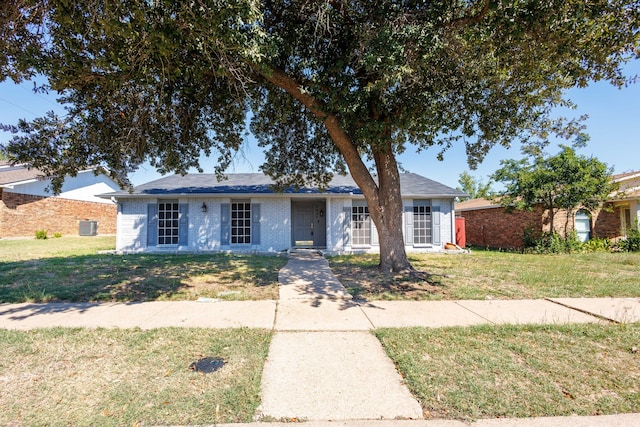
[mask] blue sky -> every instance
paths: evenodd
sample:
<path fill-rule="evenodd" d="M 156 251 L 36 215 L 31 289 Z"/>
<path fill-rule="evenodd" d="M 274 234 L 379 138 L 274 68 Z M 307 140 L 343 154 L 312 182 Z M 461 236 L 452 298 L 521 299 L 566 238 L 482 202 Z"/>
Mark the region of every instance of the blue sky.
<path fill-rule="evenodd" d="M 613 167 L 615 174 L 640 169 L 640 80 L 620 90 L 606 82 L 594 83 L 583 89 L 574 89 L 568 92 L 568 97 L 578 105 L 576 110 L 562 111 L 557 114 L 572 117 L 588 114 L 587 131 L 591 138 L 587 146 L 579 152 L 588 156 L 593 156 Z M 55 101 L 55 94 L 45 95 L 32 93 L 33 83 L 27 82 L 19 85 L 4 81 L 0 86 L 0 123 L 13 124 L 22 118 L 30 120 L 50 110 L 63 111 Z M 447 152 L 443 162 L 436 160 L 437 148 L 416 153 L 411 146 L 399 158 L 403 168 L 453 187 L 457 187 L 459 174 L 468 169 L 463 146 L 455 146 Z M 490 174 L 500 167 L 500 160 L 522 158 L 518 145 L 511 148 L 494 147 L 477 170 L 469 173 L 486 183 Z M 258 172 L 263 158 L 263 153 L 250 137 L 245 144 L 243 155 L 238 155 L 231 172 Z M 135 186 L 161 177 L 150 165 L 144 165 L 130 178 Z M 625 73 L 629 76 L 640 75 L 640 59 L 626 66 Z M 206 173 L 213 170 L 213 160 L 203 159 L 202 165 Z M 0 131 L 0 144 L 6 143 L 10 138 L 11 134 Z M 557 143 L 548 148 L 549 153 L 557 152 Z"/>

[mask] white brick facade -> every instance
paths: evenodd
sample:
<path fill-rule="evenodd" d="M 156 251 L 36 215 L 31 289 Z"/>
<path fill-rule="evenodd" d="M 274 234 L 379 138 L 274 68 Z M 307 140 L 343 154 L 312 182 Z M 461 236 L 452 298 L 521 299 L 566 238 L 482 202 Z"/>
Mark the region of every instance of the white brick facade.
<path fill-rule="evenodd" d="M 292 245 L 292 197 L 283 195 L 266 197 L 239 197 L 235 199 L 226 197 L 150 198 L 137 198 L 121 199 L 118 204 L 117 233 L 116 250 L 121 251 L 226 251 L 249 252 L 278 252 L 288 250 Z M 326 197 L 326 251 L 332 253 L 371 252 L 379 251 L 376 238 L 372 237 L 372 244 L 368 246 L 351 247 L 351 207 L 356 199 L 360 204 L 363 198 Z M 149 221 L 148 214 L 149 205 L 156 205 L 163 200 L 175 200 L 182 206 L 187 206 L 187 245 L 148 245 Z M 222 233 L 222 215 L 223 205 L 228 205 L 235 200 L 243 200 L 259 206 L 259 244 L 223 244 L 221 239 Z M 438 250 L 447 242 L 453 241 L 453 226 L 454 214 L 451 200 L 441 199 L 434 199 L 430 201 L 434 216 L 439 215 L 439 240 L 433 244 L 419 246 L 407 243 L 407 252 L 422 252 Z M 413 221 L 413 199 L 403 199 L 405 221 Z M 406 242 L 407 227 L 403 227 L 403 234 Z M 203 211 L 203 203 L 206 207 L 206 212 Z"/>

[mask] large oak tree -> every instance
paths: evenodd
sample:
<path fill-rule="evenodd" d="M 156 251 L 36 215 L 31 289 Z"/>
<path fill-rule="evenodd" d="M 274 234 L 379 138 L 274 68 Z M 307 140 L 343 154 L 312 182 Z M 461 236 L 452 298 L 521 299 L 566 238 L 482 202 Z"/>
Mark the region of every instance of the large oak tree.
<path fill-rule="evenodd" d="M 546 141 L 550 132 L 566 135 L 578 129 L 574 122 L 551 119 L 552 107 L 567 105 L 561 96 L 566 89 L 602 79 L 623 86 L 622 64 L 638 54 L 639 2 L 630 0 L 364 0 L 80 0 L 7 0 L 0 13 L 0 78 L 18 81 L 38 75 L 47 76 L 49 90 L 57 91 L 68 112 L 63 116 L 51 115 L 11 128 L 18 132 L 6 149 L 14 159 L 31 164 L 58 178 L 88 166 L 104 166 L 126 185 L 126 174 L 148 160 L 162 172 L 184 172 L 197 165 L 201 152 L 218 157 L 217 170 L 221 175 L 243 143 L 247 124 L 267 153 L 263 170 L 282 186 L 327 183 L 333 171 L 349 171 L 363 192 L 380 237 L 381 267 L 388 272 L 410 268 L 402 237 L 402 209 L 396 156 L 412 144 L 420 150 L 435 146 L 439 159 L 452 144 L 465 144 L 470 166 L 477 164 L 492 146 Z"/>

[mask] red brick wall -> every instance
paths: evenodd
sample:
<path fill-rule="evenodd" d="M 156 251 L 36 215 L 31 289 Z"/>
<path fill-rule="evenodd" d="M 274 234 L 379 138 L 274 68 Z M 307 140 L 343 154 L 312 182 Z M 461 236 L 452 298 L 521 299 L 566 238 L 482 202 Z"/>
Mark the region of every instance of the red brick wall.
<path fill-rule="evenodd" d="M 539 209 L 531 212 L 514 210 L 513 213 L 507 213 L 504 208 L 500 208 L 480 209 L 461 212 L 461 216 L 465 218 L 466 236 L 466 244 L 473 246 L 508 249 L 519 248 L 523 246 L 524 229 L 531 226 L 536 234 L 542 231 L 542 215 Z"/>
<path fill-rule="evenodd" d="M 531 212 L 514 210 L 513 213 L 507 213 L 504 208 L 490 208 L 459 212 L 461 216 L 465 218 L 466 236 L 466 245 L 495 248 L 514 249 L 523 247 L 524 230 L 528 227 L 532 227 L 535 234 L 550 231 L 550 220 L 548 213 L 539 208 Z M 612 211 L 604 209 L 592 214 L 592 238 L 616 238 L 621 236 L 620 210 L 617 208 Z M 568 222 L 566 212 L 560 211 L 554 215 L 555 231 L 562 235 L 574 229 L 573 215 Z"/>
<path fill-rule="evenodd" d="M 0 237 L 34 237 L 37 230 L 47 230 L 50 236 L 57 232 L 66 235 L 79 235 L 79 221 L 84 220 L 98 221 L 98 235 L 116 234 L 116 220 L 117 210 L 115 205 L 50 197 L 36 196 L 2 191 L 0 195 Z"/>
<path fill-rule="evenodd" d="M 622 228 L 620 206 L 612 209 L 610 205 L 608 209 L 604 209 L 599 212 L 592 215 L 592 227 L 593 237 L 602 238 L 608 238 L 612 239 L 622 237 Z"/>

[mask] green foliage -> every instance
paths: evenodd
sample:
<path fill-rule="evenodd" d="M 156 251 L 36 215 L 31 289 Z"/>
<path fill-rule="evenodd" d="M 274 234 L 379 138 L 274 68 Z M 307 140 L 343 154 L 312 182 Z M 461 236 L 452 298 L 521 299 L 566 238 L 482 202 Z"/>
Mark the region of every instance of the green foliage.
<path fill-rule="evenodd" d="M 636 227 L 632 227 L 628 229 L 626 237 L 617 243 L 617 249 L 622 251 L 629 252 L 640 252 L 640 230 L 638 229 L 636 223 Z"/>
<path fill-rule="evenodd" d="M 499 202 L 508 209 L 532 210 L 536 205 L 542 205 L 550 214 L 550 223 L 553 224 L 555 213 L 561 209 L 574 213 L 579 207 L 591 210 L 599 208 L 607 199 L 610 193 L 616 188 L 610 177 L 612 170 L 604 163 L 595 158 L 576 154 L 573 148 L 561 145 L 561 152 L 553 156 L 544 157 L 538 152 L 528 158 L 520 160 L 501 160 L 502 167 L 492 175 L 493 179 L 505 184 L 506 190 Z"/>
<path fill-rule="evenodd" d="M 53 115 L 1 127 L 15 134 L 6 148 L 10 158 L 38 168 L 51 178 L 54 191 L 60 191 L 64 176 L 93 166 L 127 186 L 127 174 L 147 160 L 161 172 L 183 173 L 197 167 L 202 154 L 216 158 L 215 173 L 223 174 L 243 146 L 248 125 L 267 154 L 262 169 L 282 186 L 325 185 L 333 172 L 349 171 L 362 189 L 381 236 L 381 250 L 398 243 L 397 233 L 379 212 L 402 212 L 396 155 L 412 144 L 419 150 L 435 148 L 439 160 L 452 145 L 464 145 L 472 169 L 494 145 L 510 146 L 514 141 L 543 146 L 551 134 L 567 137 L 580 133 L 580 121 L 551 117 L 552 107 L 573 105 L 562 98 L 566 89 L 604 79 L 622 88 L 626 80 L 621 71 L 625 62 L 640 55 L 637 50 L 640 21 L 636 0 L 566 0 L 507 2 L 330 1 L 284 0 L 206 0 L 195 2 L 128 0 L 47 1 L 17 0 L 5 5 L 0 21 L 0 82 L 8 78 L 18 81 L 40 75 L 49 79 L 45 89 L 56 91 L 67 108 L 64 116 Z M 369 172 L 368 163 L 373 163 L 379 180 Z M 402 244 L 392 248 L 404 252 Z"/>
<path fill-rule="evenodd" d="M 582 251 L 591 253 L 592 252 L 608 252 L 612 250 L 612 245 L 610 240 L 606 238 L 602 239 L 598 238 L 592 238 L 582 244 Z"/>
<path fill-rule="evenodd" d="M 470 195 L 470 199 L 481 198 L 489 199 L 493 197 L 494 192 L 491 187 L 492 181 L 490 180 L 486 183 L 485 183 L 469 174 L 466 170 L 459 175 L 458 184 L 459 182 L 460 186 L 456 188 Z M 463 199 L 465 200 L 469 198 Z"/>
<path fill-rule="evenodd" d="M 48 238 L 48 234 L 47 230 L 37 230 L 35 233 L 35 238 L 41 240 L 47 239 Z"/>
<path fill-rule="evenodd" d="M 54 233 L 53 236 L 54 238 L 58 238 L 62 237 L 62 234 L 58 232 Z"/>
<path fill-rule="evenodd" d="M 328 118 L 334 118 L 363 158 L 374 158 L 381 149 L 404 150 L 409 142 L 421 149 L 437 146 L 439 159 L 452 144 L 465 144 L 471 166 L 477 164 L 494 144 L 509 146 L 513 140 L 545 142 L 549 134 L 575 135 L 581 128 L 573 121 L 551 119 L 548 106 L 571 104 L 560 97 L 565 89 L 603 79 L 622 87 L 621 65 L 636 53 L 639 19 L 634 0 L 594 1 L 572 0 L 497 2 L 485 9 L 471 2 L 333 2 L 229 0 L 190 2 L 128 0 L 71 2 L 22 0 L 10 3 L 0 23 L 0 81 L 9 78 L 18 81 L 40 74 L 48 77 L 50 89 L 58 92 L 69 108 L 65 117 L 53 115 L 7 128 L 18 133 L 8 148 L 10 155 L 58 176 L 91 166 L 105 166 L 126 184 L 126 173 L 148 159 L 162 171 L 184 172 L 197 164 L 201 152 L 218 155 L 218 172 L 224 171 L 242 145 L 247 113 L 251 109 L 252 129 L 268 155 L 265 171 L 287 181 L 320 180 L 331 169 L 343 170 L 344 149 L 326 128 Z"/>
<path fill-rule="evenodd" d="M 575 232 L 568 233 L 567 236 L 562 236 L 555 232 L 546 232 L 536 235 L 529 229 L 525 229 L 525 234 L 523 239 L 525 252 L 529 253 L 546 254 L 575 253 L 582 251 L 583 245 L 578 238 Z"/>

